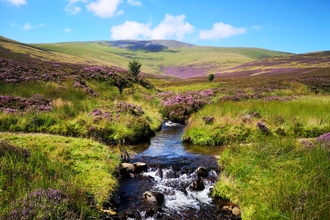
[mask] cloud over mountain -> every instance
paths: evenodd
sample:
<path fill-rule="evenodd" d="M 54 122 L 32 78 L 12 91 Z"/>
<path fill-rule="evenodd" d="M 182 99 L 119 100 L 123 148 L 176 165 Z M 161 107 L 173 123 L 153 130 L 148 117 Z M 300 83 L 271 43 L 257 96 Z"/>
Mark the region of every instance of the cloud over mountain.
<path fill-rule="evenodd" d="M 246 28 L 236 28 L 228 24 L 226 24 L 222 22 L 218 22 L 218 23 L 213 24 L 213 28 L 210 30 L 201 30 L 199 33 L 199 38 L 205 40 L 217 40 L 222 38 L 226 38 L 230 37 L 234 35 L 242 34 L 246 33 Z"/>
<path fill-rule="evenodd" d="M 194 26 L 185 21 L 185 15 L 174 16 L 170 14 L 166 14 L 165 18 L 153 29 L 151 23 L 140 23 L 133 21 L 127 21 L 121 25 L 113 26 L 111 29 L 111 35 L 112 39 L 116 40 L 121 39 L 147 39 L 145 38 L 154 39 L 163 39 L 174 38 L 179 40 L 183 39 L 185 35 L 193 32 Z"/>

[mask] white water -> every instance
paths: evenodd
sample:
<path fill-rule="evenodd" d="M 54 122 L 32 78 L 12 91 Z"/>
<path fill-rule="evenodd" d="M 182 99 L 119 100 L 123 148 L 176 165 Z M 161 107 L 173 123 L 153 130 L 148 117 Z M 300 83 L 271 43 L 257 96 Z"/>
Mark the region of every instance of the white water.
<path fill-rule="evenodd" d="M 212 205 L 212 199 L 210 195 L 210 191 L 214 184 L 215 183 L 207 179 L 203 179 L 205 189 L 201 191 L 196 191 L 190 190 L 189 186 L 193 181 L 197 179 L 196 171 L 190 174 L 182 174 L 177 177 L 173 177 L 173 171 L 171 168 L 167 169 L 163 168 L 163 178 L 158 175 L 159 169 L 147 171 L 142 175 L 147 176 L 151 176 L 154 180 L 154 185 L 151 191 L 155 191 L 163 193 L 165 198 L 164 207 L 169 209 L 175 212 L 179 212 L 186 209 L 192 209 L 199 210 L 202 204 L 208 205 Z M 217 175 L 215 171 L 209 171 L 209 175 L 212 179 L 216 179 Z"/>

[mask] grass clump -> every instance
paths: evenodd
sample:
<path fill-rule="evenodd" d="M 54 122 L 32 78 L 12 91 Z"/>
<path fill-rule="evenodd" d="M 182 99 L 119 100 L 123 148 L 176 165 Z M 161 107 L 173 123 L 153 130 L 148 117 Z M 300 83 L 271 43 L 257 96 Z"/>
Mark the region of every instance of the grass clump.
<path fill-rule="evenodd" d="M 115 190 L 117 186 L 117 181 L 113 174 L 120 161 L 117 151 L 112 151 L 105 145 L 89 140 L 41 134 L 26 134 L 0 133 L 0 190 L 1 195 L 0 206 L 0 216 L 7 218 L 17 218 L 38 219 L 42 217 L 52 219 L 66 217 L 70 219 L 84 219 L 88 216 L 97 216 L 99 211 L 90 209 L 90 205 L 102 205 L 104 201 L 108 200 L 111 192 Z"/>

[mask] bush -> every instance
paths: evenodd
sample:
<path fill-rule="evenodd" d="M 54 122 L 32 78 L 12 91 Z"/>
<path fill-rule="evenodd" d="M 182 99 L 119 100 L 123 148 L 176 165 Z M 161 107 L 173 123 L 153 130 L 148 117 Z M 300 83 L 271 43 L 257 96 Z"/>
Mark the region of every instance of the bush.
<path fill-rule="evenodd" d="M 128 64 L 129 69 L 130 73 L 134 76 L 139 76 L 137 75 L 141 72 L 140 71 L 142 64 L 137 60 L 132 60 L 134 61 L 130 61 Z"/>
<path fill-rule="evenodd" d="M 208 81 L 213 81 L 214 77 L 214 74 L 209 74 L 208 77 Z"/>

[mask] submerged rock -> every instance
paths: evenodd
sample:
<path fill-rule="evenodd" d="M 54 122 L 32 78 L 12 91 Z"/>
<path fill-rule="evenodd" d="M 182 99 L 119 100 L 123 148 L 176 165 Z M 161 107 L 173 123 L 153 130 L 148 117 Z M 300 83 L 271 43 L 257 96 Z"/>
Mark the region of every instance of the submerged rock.
<path fill-rule="evenodd" d="M 204 167 L 202 166 L 200 167 L 198 167 L 197 171 L 197 175 L 200 177 L 206 178 L 209 174 L 208 170 Z"/>
<path fill-rule="evenodd" d="M 202 179 L 199 177 L 197 178 L 199 179 L 197 179 L 193 182 L 192 183 L 190 186 L 190 189 L 196 191 L 201 191 L 205 189 L 205 186 Z"/>

